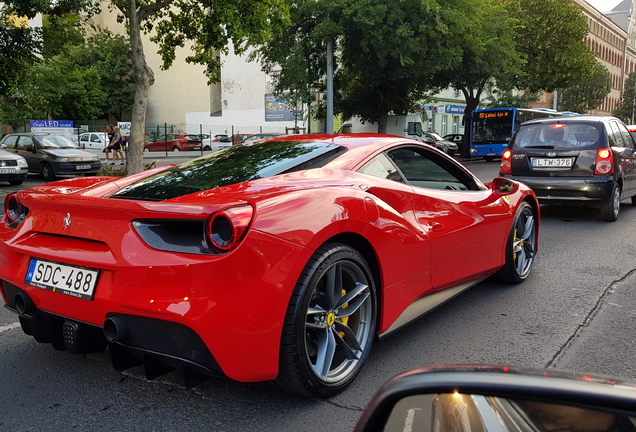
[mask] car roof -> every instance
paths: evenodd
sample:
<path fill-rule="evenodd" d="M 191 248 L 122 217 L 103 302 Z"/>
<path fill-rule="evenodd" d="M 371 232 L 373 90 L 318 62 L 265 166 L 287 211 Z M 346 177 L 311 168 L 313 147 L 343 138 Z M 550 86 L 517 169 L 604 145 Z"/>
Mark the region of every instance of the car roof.
<path fill-rule="evenodd" d="M 604 116 L 582 115 L 578 115 L 576 116 L 563 116 L 530 120 L 523 123 L 522 125 L 537 124 L 567 123 L 588 123 L 601 122 L 605 123 L 611 120 L 615 120 L 620 121 L 619 119 L 613 116 Z"/>

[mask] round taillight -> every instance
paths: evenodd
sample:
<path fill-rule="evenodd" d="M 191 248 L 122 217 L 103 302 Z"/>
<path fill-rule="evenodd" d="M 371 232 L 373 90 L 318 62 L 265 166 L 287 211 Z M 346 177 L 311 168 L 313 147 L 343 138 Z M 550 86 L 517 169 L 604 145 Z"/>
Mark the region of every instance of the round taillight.
<path fill-rule="evenodd" d="M 504 160 L 505 159 L 510 159 L 512 151 L 508 149 L 504 151 L 502 156 Z"/>
<path fill-rule="evenodd" d="M 600 149 L 598 152 L 598 157 L 602 159 L 608 159 L 611 155 L 611 151 L 608 149 Z"/>
<path fill-rule="evenodd" d="M 206 226 L 206 240 L 211 249 L 221 252 L 228 252 L 238 246 L 242 239 L 251 221 L 253 213 L 253 208 L 248 205 L 228 209 L 212 214 L 208 219 Z"/>
<path fill-rule="evenodd" d="M 21 206 L 15 194 L 10 194 L 5 197 L 4 204 L 4 212 L 6 219 L 7 223 L 11 224 L 17 222 L 20 217 L 21 213 Z"/>
<path fill-rule="evenodd" d="M 602 160 L 596 163 L 596 171 L 601 174 L 607 174 L 611 172 L 612 170 L 612 163 L 608 160 Z"/>

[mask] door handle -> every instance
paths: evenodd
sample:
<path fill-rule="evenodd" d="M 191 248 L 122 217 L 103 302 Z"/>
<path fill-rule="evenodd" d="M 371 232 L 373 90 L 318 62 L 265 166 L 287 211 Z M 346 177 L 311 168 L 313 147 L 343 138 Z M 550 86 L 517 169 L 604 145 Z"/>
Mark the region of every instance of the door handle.
<path fill-rule="evenodd" d="M 432 230 L 436 232 L 439 232 L 444 230 L 444 226 L 440 223 L 436 222 L 434 222 L 430 225 L 432 226 Z"/>

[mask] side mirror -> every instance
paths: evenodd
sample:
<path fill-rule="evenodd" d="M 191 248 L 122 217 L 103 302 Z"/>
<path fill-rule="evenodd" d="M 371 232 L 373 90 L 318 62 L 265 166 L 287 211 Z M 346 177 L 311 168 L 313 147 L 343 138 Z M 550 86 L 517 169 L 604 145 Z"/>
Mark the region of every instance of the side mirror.
<path fill-rule="evenodd" d="M 513 193 L 517 191 L 518 187 L 518 183 L 506 178 L 498 177 L 493 180 L 492 187 L 493 191 L 502 195 L 508 195 Z"/>
<path fill-rule="evenodd" d="M 359 432 L 391 431 L 472 432 L 566 431 L 577 432 L 636 431 L 636 382 L 551 369 L 535 369 L 480 365 L 462 365 L 458 366 L 437 366 L 413 370 L 402 374 L 388 381 L 373 398 L 363 413 L 354 431 Z"/>

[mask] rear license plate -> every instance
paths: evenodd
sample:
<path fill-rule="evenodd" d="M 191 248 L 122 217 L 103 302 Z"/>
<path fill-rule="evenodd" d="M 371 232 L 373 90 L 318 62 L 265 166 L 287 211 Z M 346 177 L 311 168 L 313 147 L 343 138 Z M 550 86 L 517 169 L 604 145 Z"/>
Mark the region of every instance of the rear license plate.
<path fill-rule="evenodd" d="M 78 165 L 74 168 L 77 170 L 83 170 L 90 169 L 91 167 L 91 165 Z"/>
<path fill-rule="evenodd" d="M 36 259 L 32 258 L 25 277 L 25 284 L 54 292 L 58 292 L 82 299 L 92 300 L 100 271 L 85 268 Z"/>
<path fill-rule="evenodd" d="M 573 158 L 549 158 L 551 159 L 543 158 L 533 158 L 532 161 L 532 167 L 571 167 L 573 163 Z"/>
<path fill-rule="evenodd" d="M 10 174 L 15 173 L 15 168 L 0 168 L 0 174 Z"/>
<path fill-rule="evenodd" d="M 486 156 L 496 156 L 496 153 L 487 153 Z"/>

